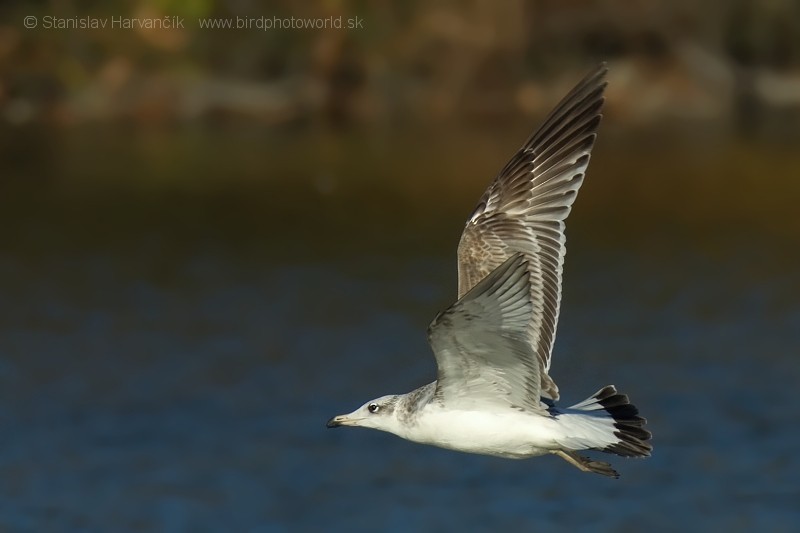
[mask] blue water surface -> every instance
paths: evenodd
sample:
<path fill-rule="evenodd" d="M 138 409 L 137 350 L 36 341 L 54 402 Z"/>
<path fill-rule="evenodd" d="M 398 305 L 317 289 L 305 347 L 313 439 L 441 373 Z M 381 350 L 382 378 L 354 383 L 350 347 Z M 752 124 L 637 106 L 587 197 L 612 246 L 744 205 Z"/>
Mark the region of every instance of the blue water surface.
<path fill-rule="evenodd" d="M 382 394 L 407 391 L 433 378 L 435 369 L 424 335 L 428 320 L 454 296 L 453 260 L 445 254 L 382 253 L 315 260 L 269 260 L 206 244 L 175 254 L 145 256 L 145 247 L 123 254 L 95 251 L 60 253 L 27 259 L 8 253 L 0 257 L 0 424 L 0 530 L 21 531 L 269 531 L 543 530 L 584 529 L 626 531 L 669 530 L 792 531 L 800 524 L 797 441 L 800 437 L 799 366 L 800 315 L 794 271 L 778 264 L 787 256 L 767 247 L 755 257 L 734 246 L 712 255 L 694 247 L 666 258 L 658 246 L 602 252 L 587 243 L 586 250 L 570 254 L 563 315 L 552 370 L 566 401 L 577 401 L 610 382 L 629 394 L 645 415 L 654 434 L 654 456 L 643 461 L 609 457 L 622 476 L 620 481 L 583 473 L 554 457 L 515 461 L 461 454 L 406 442 L 387 434 L 359 429 L 326 430 L 325 419 Z"/>

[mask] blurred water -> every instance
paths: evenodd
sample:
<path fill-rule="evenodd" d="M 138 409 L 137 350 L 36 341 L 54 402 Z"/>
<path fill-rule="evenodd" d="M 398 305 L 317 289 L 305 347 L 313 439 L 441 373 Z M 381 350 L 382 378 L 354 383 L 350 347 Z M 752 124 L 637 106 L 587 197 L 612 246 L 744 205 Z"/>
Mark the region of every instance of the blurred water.
<path fill-rule="evenodd" d="M 592 209 L 570 226 L 564 304 L 552 371 L 566 402 L 580 400 L 609 382 L 629 394 L 645 415 L 654 434 L 655 455 L 644 461 L 609 457 L 623 477 L 617 481 L 582 473 L 554 457 L 518 462 L 447 452 L 365 430 L 326 430 L 325 420 L 378 395 L 407 391 L 434 378 L 434 365 L 425 339 L 425 326 L 455 296 L 455 249 L 459 227 L 472 205 L 457 205 L 440 213 L 413 212 L 395 224 L 389 214 L 349 222 L 325 219 L 324 215 L 345 210 L 340 199 L 268 215 L 244 196 L 221 209 L 215 200 L 169 195 L 133 205 L 79 200 L 65 212 L 55 205 L 60 193 L 24 192 L 31 214 L 5 215 L 4 235 L 19 235 L 0 250 L 0 529 L 12 531 L 245 531 L 568 530 L 667 531 L 672 530 L 793 531 L 800 527 L 800 460 L 795 452 L 800 429 L 798 350 L 800 346 L 800 259 L 786 236 L 724 231 L 687 236 L 680 230 L 628 237 L 591 222 Z M 268 229 L 252 230 L 251 223 L 262 214 Z M 303 227 L 294 227 L 292 216 L 309 218 Z"/>

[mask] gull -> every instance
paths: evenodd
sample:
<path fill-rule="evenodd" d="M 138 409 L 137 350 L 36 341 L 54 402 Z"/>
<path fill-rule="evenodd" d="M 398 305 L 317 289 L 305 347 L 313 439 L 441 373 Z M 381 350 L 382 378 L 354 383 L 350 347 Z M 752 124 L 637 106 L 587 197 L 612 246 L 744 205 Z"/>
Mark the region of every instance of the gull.
<path fill-rule="evenodd" d="M 571 407 L 559 407 L 559 389 L 548 373 L 559 313 L 565 248 L 565 222 L 585 175 L 601 118 L 607 70 L 604 64 L 588 75 L 561 101 L 493 180 L 468 220 L 458 247 L 458 300 L 435 318 L 428 328 L 428 337 L 437 365 L 437 380 L 409 393 L 383 396 L 368 402 L 349 414 L 335 416 L 328 421 L 327 427 L 357 426 L 386 431 L 411 441 L 464 452 L 517 459 L 553 454 L 583 471 L 619 478 L 610 464 L 578 453 L 589 449 L 628 457 L 645 457 L 651 455 L 650 434 L 636 407 L 611 384 Z"/>

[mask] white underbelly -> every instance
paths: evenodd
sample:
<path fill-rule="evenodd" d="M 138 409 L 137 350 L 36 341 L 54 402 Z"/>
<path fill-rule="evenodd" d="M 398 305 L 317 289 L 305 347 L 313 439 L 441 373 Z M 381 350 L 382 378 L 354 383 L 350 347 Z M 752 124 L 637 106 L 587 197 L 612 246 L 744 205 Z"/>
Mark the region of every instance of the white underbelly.
<path fill-rule="evenodd" d="M 511 458 L 523 458 L 546 454 L 558 448 L 556 441 L 558 430 L 558 423 L 551 418 L 522 412 L 510 409 L 502 414 L 479 411 L 447 411 L 435 407 L 427 409 L 418 417 L 417 422 L 404 437 L 413 441 L 465 452 Z"/>

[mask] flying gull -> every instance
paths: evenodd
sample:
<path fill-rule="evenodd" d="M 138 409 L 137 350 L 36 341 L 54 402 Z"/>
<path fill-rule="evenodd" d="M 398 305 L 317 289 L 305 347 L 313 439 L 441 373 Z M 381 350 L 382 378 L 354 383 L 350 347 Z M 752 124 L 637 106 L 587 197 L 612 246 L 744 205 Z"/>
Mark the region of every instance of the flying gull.
<path fill-rule="evenodd" d="M 408 440 L 464 452 L 519 459 L 550 454 L 557 455 L 583 471 L 619 478 L 612 465 L 578 454 L 585 450 L 595 450 L 627 457 L 649 457 L 651 433 L 644 428 L 646 421 L 626 396 L 610 384 L 577 405 L 558 407 L 559 389 L 548 373 L 559 313 L 565 246 L 564 224 L 583 181 L 600 122 L 607 68 L 603 65 L 587 76 L 562 100 L 490 184 L 465 226 L 458 248 L 458 301 L 434 319 L 427 332 L 437 365 L 437 380 L 406 394 L 384 396 L 368 402 L 351 413 L 330 418 L 327 427 L 360 426 L 390 432 Z"/>

